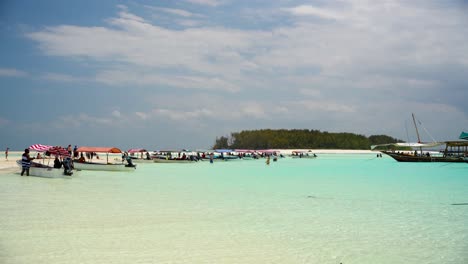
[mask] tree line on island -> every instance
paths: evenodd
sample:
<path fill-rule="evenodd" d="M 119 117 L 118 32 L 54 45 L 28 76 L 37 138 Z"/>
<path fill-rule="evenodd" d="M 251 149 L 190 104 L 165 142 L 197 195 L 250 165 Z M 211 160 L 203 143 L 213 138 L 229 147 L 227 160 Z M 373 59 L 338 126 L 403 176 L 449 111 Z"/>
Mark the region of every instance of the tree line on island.
<path fill-rule="evenodd" d="M 263 129 L 259 130 L 246 130 L 239 132 L 234 132 L 229 136 L 222 136 L 216 139 L 213 149 L 220 149 L 224 148 L 233 149 L 370 149 L 371 145 L 385 144 L 389 143 L 404 142 L 400 140 L 386 135 L 372 135 L 368 137 L 352 133 L 332 133 L 325 131 L 302 129 Z"/>

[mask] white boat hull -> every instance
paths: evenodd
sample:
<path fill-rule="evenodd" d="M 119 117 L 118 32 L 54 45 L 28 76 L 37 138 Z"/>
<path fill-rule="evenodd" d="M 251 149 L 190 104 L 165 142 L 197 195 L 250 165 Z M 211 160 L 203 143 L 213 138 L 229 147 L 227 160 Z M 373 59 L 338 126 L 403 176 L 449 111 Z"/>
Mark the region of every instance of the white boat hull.
<path fill-rule="evenodd" d="M 55 178 L 70 177 L 70 175 L 65 175 L 64 173 L 64 169 L 62 168 L 55 168 L 48 166 L 42 165 L 44 166 L 39 167 L 31 166 L 29 170 L 29 176 L 33 176 L 51 178 Z M 21 170 L 22 169 L 21 160 L 17 160 L 17 164 Z M 26 173 L 24 173 L 25 177 Z M 74 173 L 76 173 L 75 170 Z"/>
<path fill-rule="evenodd" d="M 85 170 L 106 171 L 133 171 L 136 169 L 136 165 L 135 167 L 128 167 L 124 164 L 115 164 L 95 163 L 86 163 L 88 162 L 82 163 L 78 162 L 74 162 L 74 166 L 75 170 Z"/>
<path fill-rule="evenodd" d="M 157 158 L 153 159 L 153 162 L 156 163 L 191 163 L 196 161 L 186 160 L 169 159 L 162 159 Z"/>

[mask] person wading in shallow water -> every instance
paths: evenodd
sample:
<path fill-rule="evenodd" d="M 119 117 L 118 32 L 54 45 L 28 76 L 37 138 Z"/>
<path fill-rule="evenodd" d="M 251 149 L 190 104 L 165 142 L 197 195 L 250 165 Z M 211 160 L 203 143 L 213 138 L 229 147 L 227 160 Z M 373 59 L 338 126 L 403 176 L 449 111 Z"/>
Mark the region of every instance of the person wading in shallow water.
<path fill-rule="evenodd" d="M 8 162 L 8 156 L 9 150 L 8 146 L 5 151 L 5 158 Z"/>
<path fill-rule="evenodd" d="M 22 168 L 21 175 L 22 177 L 25 171 L 26 173 L 26 175 L 29 176 L 29 169 L 31 165 L 31 160 L 35 159 L 33 158 L 31 158 L 29 154 L 29 149 L 25 149 L 25 151 L 22 155 Z"/>

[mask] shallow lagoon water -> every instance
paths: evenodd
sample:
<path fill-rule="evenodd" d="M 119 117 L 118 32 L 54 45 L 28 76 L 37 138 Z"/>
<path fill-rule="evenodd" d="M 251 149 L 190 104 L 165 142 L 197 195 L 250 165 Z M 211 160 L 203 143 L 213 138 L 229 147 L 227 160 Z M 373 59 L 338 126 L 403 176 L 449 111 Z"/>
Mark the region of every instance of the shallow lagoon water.
<path fill-rule="evenodd" d="M 20 177 L 18 173 L 0 175 L 0 263 L 284 263 L 328 263 L 332 264 L 397 263 L 468 263 L 468 206 L 453 203 L 468 203 L 468 163 L 397 163 L 388 157 L 378 158 L 370 154 L 350 155 L 324 154 L 315 159 L 299 159 L 285 158 L 266 166 L 264 160 L 185 164 L 139 164 L 135 172 L 102 172 L 82 171 L 70 178 L 58 179 L 47 179 L 36 177 Z"/>

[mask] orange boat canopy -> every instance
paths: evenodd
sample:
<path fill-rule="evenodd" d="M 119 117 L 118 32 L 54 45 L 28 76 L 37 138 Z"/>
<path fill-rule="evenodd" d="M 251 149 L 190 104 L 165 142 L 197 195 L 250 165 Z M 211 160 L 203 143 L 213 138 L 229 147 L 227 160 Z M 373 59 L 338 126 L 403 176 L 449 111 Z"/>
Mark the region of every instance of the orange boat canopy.
<path fill-rule="evenodd" d="M 123 152 L 118 148 L 114 147 L 90 147 L 82 146 L 84 147 L 79 147 L 77 150 L 77 152 L 92 152 L 109 153 L 119 153 Z"/>

